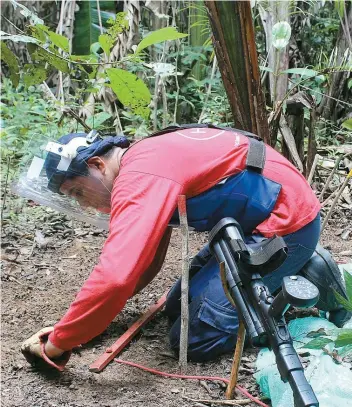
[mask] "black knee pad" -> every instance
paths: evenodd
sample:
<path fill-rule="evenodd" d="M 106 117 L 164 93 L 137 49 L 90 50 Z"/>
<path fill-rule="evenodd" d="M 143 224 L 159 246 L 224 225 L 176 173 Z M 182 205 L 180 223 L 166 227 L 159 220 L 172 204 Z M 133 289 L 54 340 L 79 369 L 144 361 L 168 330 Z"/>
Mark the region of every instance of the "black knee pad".
<path fill-rule="evenodd" d="M 320 293 L 320 297 L 316 307 L 321 310 L 325 311 L 329 311 L 329 320 L 340 327 L 352 317 L 352 313 L 345 310 L 338 302 L 334 294 L 334 290 L 347 299 L 345 286 L 342 279 L 341 274 L 336 263 L 329 252 L 320 245 L 318 244 L 311 258 L 302 269 L 299 274 L 306 278 L 314 284 L 316 285 Z"/>

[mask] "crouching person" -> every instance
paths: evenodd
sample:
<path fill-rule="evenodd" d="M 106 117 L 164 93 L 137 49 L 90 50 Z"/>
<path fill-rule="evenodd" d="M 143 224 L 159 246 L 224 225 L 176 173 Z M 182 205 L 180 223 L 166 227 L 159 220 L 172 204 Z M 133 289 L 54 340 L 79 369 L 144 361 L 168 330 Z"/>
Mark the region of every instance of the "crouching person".
<path fill-rule="evenodd" d="M 109 235 L 104 245 L 100 259 L 63 318 L 52 328 L 41 330 L 23 344 L 22 350 L 29 362 L 40 358 L 60 370 L 64 368 L 72 348 L 88 341 L 101 333 L 123 308 L 127 300 L 147 285 L 161 269 L 171 236 L 170 224 L 178 223 L 177 197 L 186 194 L 189 225 L 199 232 L 210 231 L 219 220 L 227 216 L 237 219 L 250 245 L 275 235 L 282 236 L 289 249 L 288 256 L 280 268 L 264 278 L 272 293 L 278 289 L 284 276 L 298 273 L 312 256 L 318 242 L 320 229 L 320 204 L 303 176 L 285 158 L 251 134 L 239 130 L 198 125 L 181 126 L 170 127 L 131 145 L 124 137 L 93 138 L 84 134 L 72 134 L 62 137 L 48 154 L 45 163 L 49 190 L 72 197 L 84 208 L 91 207 L 110 214 Z M 234 348 L 238 323 L 236 311 L 227 300 L 222 288 L 217 265 L 206 246 L 193 260 L 191 267 L 190 302 L 190 332 L 189 355 L 193 360 L 209 360 Z M 171 346 L 177 350 L 180 330 L 180 290 L 178 282 L 171 290 L 167 302 L 166 311 L 173 322 L 170 334 Z"/>

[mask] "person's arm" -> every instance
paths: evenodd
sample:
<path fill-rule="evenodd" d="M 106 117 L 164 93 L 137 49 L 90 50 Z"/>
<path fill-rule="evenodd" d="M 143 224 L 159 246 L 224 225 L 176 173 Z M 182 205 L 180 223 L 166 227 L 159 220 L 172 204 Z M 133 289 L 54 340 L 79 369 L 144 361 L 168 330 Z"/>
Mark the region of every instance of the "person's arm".
<path fill-rule="evenodd" d="M 172 232 L 172 227 L 168 227 L 162 238 L 157 250 L 156 254 L 151 264 L 143 274 L 140 278 L 137 284 L 133 294 L 134 295 L 141 291 L 144 288 L 151 282 L 161 269 L 166 255 L 170 240 Z M 45 344 L 45 353 L 47 357 L 51 359 L 55 359 L 61 356 L 65 351 L 54 346 L 48 338 Z M 40 352 L 40 347 L 38 347 L 38 352 Z"/>
<path fill-rule="evenodd" d="M 177 206 L 177 196 L 182 193 L 182 186 L 174 181 L 160 177 L 136 172 L 120 176 L 115 183 L 112 195 L 112 204 L 109 236 L 104 246 L 99 263 L 95 268 L 65 315 L 54 328 L 49 337 L 50 343 L 59 349 L 68 350 L 82 343 L 87 342 L 102 332 L 121 310 L 127 301 L 135 291 L 139 280 L 151 264 L 167 227 L 169 220 Z"/>
<path fill-rule="evenodd" d="M 137 284 L 133 294 L 134 295 L 141 291 L 143 289 L 151 282 L 161 269 L 166 255 L 170 240 L 172 232 L 172 227 L 168 227 L 162 238 L 157 250 L 156 254 L 151 264 L 143 274 L 140 278 Z"/>
<path fill-rule="evenodd" d="M 140 278 L 137 284 L 133 294 L 134 295 L 141 291 L 144 288 L 151 282 L 161 269 L 166 255 L 170 240 L 172 232 L 172 227 L 168 227 L 162 238 L 157 250 L 156 254 L 151 264 L 143 274 Z M 63 350 L 58 348 L 51 343 L 49 338 L 45 344 L 45 353 L 48 358 L 54 359 L 61 356 L 64 352 Z"/>

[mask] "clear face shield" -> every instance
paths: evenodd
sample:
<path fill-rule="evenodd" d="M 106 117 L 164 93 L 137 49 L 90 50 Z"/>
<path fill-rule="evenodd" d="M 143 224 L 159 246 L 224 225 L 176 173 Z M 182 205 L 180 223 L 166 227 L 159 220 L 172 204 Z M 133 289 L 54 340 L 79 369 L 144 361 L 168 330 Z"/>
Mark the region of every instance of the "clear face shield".
<path fill-rule="evenodd" d="M 109 230 L 109 218 L 108 209 L 106 203 L 110 197 L 110 192 L 101 180 L 88 173 L 88 165 L 83 158 L 80 163 L 82 169 L 76 170 L 71 166 L 72 162 L 78 155 L 78 151 L 90 146 L 100 135 L 93 130 L 86 136 L 74 137 L 65 144 L 50 141 L 39 150 L 37 155 L 24 167 L 20 174 L 18 181 L 12 185 L 12 191 L 20 196 L 33 201 L 41 205 L 47 206 L 57 211 L 81 221 L 89 223 L 99 228 Z"/>

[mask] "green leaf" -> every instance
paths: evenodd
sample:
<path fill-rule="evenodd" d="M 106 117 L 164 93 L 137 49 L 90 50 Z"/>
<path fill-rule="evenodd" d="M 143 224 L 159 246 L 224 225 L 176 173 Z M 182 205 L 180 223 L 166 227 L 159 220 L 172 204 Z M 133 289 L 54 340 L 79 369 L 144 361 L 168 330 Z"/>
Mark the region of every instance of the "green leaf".
<path fill-rule="evenodd" d="M 69 53 L 69 42 L 67 38 L 62 35 L 56 33 L 51 31 L 48 32 L 48 33 L 51 41 L 54 45 L 60 48 L 64 51 L 68 53 Z"/>
<path fill-rule="evenodd" d="M 74 53 L 84 55 L 90 54 L 90 48 L 91 44 L 98 42 L 98 38 L 101 33 L 101 30 L 99 22 L 99 14 L 97 8 L 97 4 L 96 0 L 91 0 L 89 1 L 83 1 L 77 2 L 79 9 L 75 14 L 74 34 L 72 48 Z M 115 19 L 115 2 L 99 0 L 100 14 L 103 30 L 105 32 L 108 26 L 107 22 L 110 18 Z"/>
<path fill-rule="evenodd" d="M 165 41 L 173 40 L 186 37 L 188 34 L 179 33 L 174 27 L 167 27 L 153 32 L 144 38 L 139 44 L 135 52 L 135 53 L 139 53 L 142 50 L 151 45 L 152 45 Z"/>
<path fill-rule="evenodd" d="M 107 120 L 112 117 L 111 114 L 110 114 L 106 112 L 99 112 L 99 113 L 95 115 L 90 117 L 86 120 L 86 124 L 90 127 L 96 129 Z"/>
<path fill-rule="evenodd" d="M 36 43 L 37 43 L 41 42 L 36 38 L 24 35 L 17 35 L 11 34 L 1 31 L 0 32 L 1 40 L 10 40 L 14 42 Z"/>
<path fill-rule="evenodd" d="M 341 18 L 343 18 L 345 10 L 345 5 L 344 7 L 345 0 L 336 0 L 334 1 L 335 9 L 338 13 Z"/>
<path fill-rule="evenodd" d="M 348 89 L 351 89 L 352 87 L 352 79 L 349 79 L 348 82 L 347 87 L 348 85 Z"/>
<path fill-rule="evenodd" d="M 38 39 L 41 43 L 46 43 L 47 39 L 47 37 L 46 32 L 49 31 L 48 27 L 44 26 L 46 25 L 39 24 L 35 26 L 29 26 L 29 28 L 34 38 Z"/>
<path fill-rule="evenodd" d="M 340 294 L 336 291 L 334 289 L 334 294 L 338 302 L 348 311 L 352 312 L 352 302 L 347 300 Z"/>
<path fill-rule="evenodd" d="M 318 73 L 318 72 L 314 70 L 306 68 L 292 68 L 281 72 L 282 73 L 286 73 L 297 74 L 302 76 L 313 77 L 319 74 Z"/>
<path fill-rule="evenodd" d="M 42 31 L 48 34 L 49 34 L 50 30 L 49 27 L 48 27 L 43 24 L 37 24 L 34 26 L 38 28 Z"/>
<path fill-rule="evenodd" d="M 341 126 L 348 129 L 348 130 L 352 130 L 352 119 L 347 119 L 347 120 L 343 122 Z M 351 295 L 351 299 L 352 301 L 352 297 Z M 348 272 L 347 274 L 349 274 Z"/>
<path fill-rule="evenodd" d="M 18 86 L 19 82 L 19 68 L 18 61 L 15 55 L 7 46 L 2 40 L 1 43 L 1 60 L 5 62 L 8 66 L 10 74 L 10 78 L 14 87 L 16 88 Z"/>
<path fill-rule="evenodd" d="M 273 69 L 272 69 L 268 67 L 263 66 L 259 66 L 259 67 L 261 71 L 273 72 Z"/>
<path fill-rule="evenodd" d="M 285 48 L 288 44 L 291 36 L 291 28 L 289 23 L 285 21 L 283 21 L 276 23 L 272 28 L 272 45 L 277 49 L 281 49 Z"/>
<path fill-rule="evenodd" d="M 67 62 L 61 57 L 54 53 L 38 47 L 36 51 L 32 54 L 32 58 L 37 61 L 43 61 L 48 63 L 57 69 L 65 73 L 69 73 L 70 71 Z"/>
<path fill-rule="evenodd" d="M 44 65 L 32 64 L 26 64 L 25 66 L 24 64 L 25 73 L 23 77 L 24 83 L 26 87 L 42 83 L 47 77 L 48 74 L 46 69 Z"/>
<path fill-rule="evenodd" d="M 306 344 L 302 346 L 302 348 L 311 349 L 321 349 L 326 345 L 329 343 L 334 342 L 330 339 L 325 337 L 318 337 L 320 338 L 316 338 Z"/>
<path fill-rule="evenodd" d="M 110 50 L 114 43 L 114 41 L 110 35 L 108 34 L 103 34 L 99 36 L 99 43 L 101 47 L 105 53 L 109 58 L 110 55 Z"/>
<path fill-rule="evenodd" d="M 140 112 L 144 115 L 148 114 L 148 110 L 146 109 L 151 100 L 151 96 L 148 88 L 143 81 L 134 74 L 124 70 L 116 68 L 110 68 L 106 70 L 110 83 L 109 85 L 123 105 L 129 107 L 134 111 L 141 108 Z"/>
<path fill-rule="evenodd" d="M 93 70 L 89 73 L 88 74 L 89 79 L 95 79 L 97 74 L 97 66 L 95 66 L 91 69 Z M 87 69 L 85 68 L 84 68 L 85 70 Z"/>
<path fill-rule="evenodd" d="M 141 116 L 143 119 L 147 120 L 149 118 L 150 114 L 150 109 L 147 107 L 139 107 L 135 109 L 134 110 L 134 114 L 137 115 Z"/>
<path fill-rule="evenodd" d="M 340 333 L 335 341 L 335 345 L 336 347 L 340 347 L 350 345 L 352 345 L 352 329 L 344 329 L 343 332 Z"/>
<path fill-rule="evenodd" d="M 352 273 L 351 275 L 348 271 L 344 270 L 344 277 L 346 288 L 347 297 L 349 301 L 351 304 L 352 306 Z M 350 124 L 352 127 L 352 119 L 348 119 L 350 120 Z"/>

